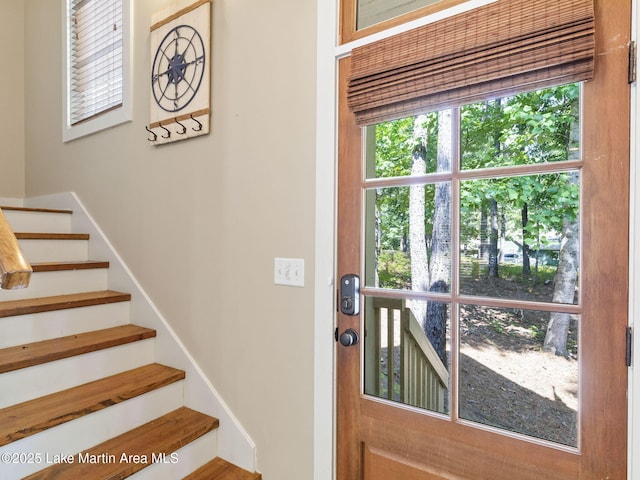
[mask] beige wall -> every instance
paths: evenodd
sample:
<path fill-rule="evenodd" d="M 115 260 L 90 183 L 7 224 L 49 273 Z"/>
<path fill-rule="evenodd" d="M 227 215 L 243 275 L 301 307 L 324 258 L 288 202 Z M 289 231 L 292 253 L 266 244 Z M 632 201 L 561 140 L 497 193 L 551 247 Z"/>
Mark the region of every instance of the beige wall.
<path fill-rule="evenodd" d="M 144 126 L 148 122 L 150 59 L 148 35 L 151 15 L 170 2 L 155 0 L 135 0 L 134 79 L 134 122 L 65 144 L 61 144 L 61 0 L 25 0 L 26 118 L 30 131 L 38 132 L 37 139 L 26 144 L 26 192 L 28 196 L 75 191 L 257 445 L 258 466 L 266 480 L 313 479 L 313 348 L 315 64 L 315 0 L 278 0 L 267 2 L 241 0 L 213 0 L 212 45 L 212 133 L 207 136 L 160 147 L 149 146 Z M 273 257 L 305 258 L 305 288 L 283 287 L 273 285 Z"/>
<path fill-rule="evenodd" d="M 2 45 L 2 71 L 0 75 L 0 198 L 23 198 L 25 190 L 25 153 L 24 140 L 25 136 L 24 111 L 25 90 L 24 85 L 24 36 L 22 27 L 24 19 L 24 5 L 23 1 L 7 0 L 0 0 L 0 45 Z"/>

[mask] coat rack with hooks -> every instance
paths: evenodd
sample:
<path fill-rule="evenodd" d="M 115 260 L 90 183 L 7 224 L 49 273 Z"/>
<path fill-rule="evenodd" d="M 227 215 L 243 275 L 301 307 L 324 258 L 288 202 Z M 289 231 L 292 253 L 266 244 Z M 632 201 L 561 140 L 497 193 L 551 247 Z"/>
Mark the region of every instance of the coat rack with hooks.
<path fill-rule="evenodd" d="M 179 141 L 210 133 L 210 88 L 211 66 L 210 60 L 211 34 L 211 0 L 179 0 L 151 16 L 150 34 L 151 59 L 150 66 L 150 110 L 149 123 L 145 128 L 145 134 L 149 144 L 158 145 Z"/>
<path fill-rule="evenodd" d="M 209 133 L 209 109 L 204 110 L 182 115 L 164 120 L 145 125 L 145 129 L 147 133 L 147 139 L 151 145 L 159 145 L 173 142 L 204 135 Z"/>

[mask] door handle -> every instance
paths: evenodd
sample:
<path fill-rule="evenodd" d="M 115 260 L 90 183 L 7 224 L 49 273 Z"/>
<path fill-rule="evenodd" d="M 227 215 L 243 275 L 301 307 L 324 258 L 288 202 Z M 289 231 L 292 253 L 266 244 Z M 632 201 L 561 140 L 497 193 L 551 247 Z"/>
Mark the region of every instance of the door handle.
<path fill-rule="evenodd" d="M 358 332 L 351 328 L 349 328 L 339 335 L 339 340 L 342 345 L 346 347 L 356 345 L 359 341 L 359 337 Z"/>

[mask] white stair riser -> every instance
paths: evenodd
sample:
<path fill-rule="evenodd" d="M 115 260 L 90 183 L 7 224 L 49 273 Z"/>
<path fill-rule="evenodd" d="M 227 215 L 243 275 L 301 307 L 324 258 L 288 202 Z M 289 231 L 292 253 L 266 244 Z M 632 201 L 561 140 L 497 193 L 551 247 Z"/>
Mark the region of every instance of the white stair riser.
<path fill-rule="evenodd" d="M 14 232 L 45 233 L 71 233 L 71 215 L 58 213 L 5 210 L 2 210 L 9 224 Z"/>
<path fill-rule="evenodd" d="M 29 298 L 104 290 L 108 289 L 108 274 L 107 269 L 82 269 L 73 271 L 59 271 L 41 272 L 33 273 L 28 287 L 26 288 L 14 290 L 0 290 L 0 301 Z"/>
<path fill-rule="evenodd" d="M 0 455 L 10 453 L 40 454 L 41 460 L 53 459 L 55 455 L 73 455 L 77 462 L 78 458 L 75 454 L 139 426 L 178 408 L 183 404 L 182 382 L 175 383 L 82 417 L 10 444 L 0 448 Z M 10 474 L 9 478 L 19 478 L 50 466 L 44 463 L 10 465 L 7 470 Z M 7 465 L 3 465 L 3 472 Z"/>
<path fill-rule="evenodd" d="M 99 305 L 16 316 L 0 318 L 0 348 L 25 344 L 60 337 L 118 326 L 130 323 L 130 309 L 129 302 L 118 302 L 116 303 Z"/>
<path fill-rule="evenodd" d="M 155 352 L 155 342 L 153 338 L 82 355 L 59 360 L 36 366 L 5 373 L 0 375 L 0 409 L 5 407 L 69 388 L 154 362 Z"/>
<path fill-rule="evenodd" d="M 84 240 L 29 240 L 19 240 L 19 245 L 24 257 L 29 263 L 42 262 L 88 261 L 88 241 Z"/>
<path fill-rule="evenodd" d="M 215 452 L 218 452 L 217 441 L 218 437 L 217 430 L 213 430 L 178 450 L 173 455 L 167 455 L 165 459 L 165 463 L 156 463 L 142 470 L 129 478 L 132 480 L 173 480 L 182 478 L 186 476 L 215 457 Z"/>
<path fill-rule="evenodd" d="M 183 368 L 188 365 L 187 381 L 181 381 L 181 400 L 173 408 L 186 404 L 215 416 L 220 408 L 224 416 L 223 430 L 212 432 L 178 450 L 178 463 L 153 465 L 134 475 L 136 479 L 172 480 L 182 478 L 217 455 L 221 446 L 231 437 L 233 447 L 227 447 L 223 456 L 250 470 L 255 468 L 255 448 L 247 435 L 190 357 L 169 326 L 148 299 L 118 255 L 76 197 L 68 196 L 54 196 L 53 203 L 43 203 L 54 207 L 74 209 L 78 215 L 42 214 L 15 212 L 4 212 L 15 232 L 54 233 L 86 232 L 91 234 L 92 241 L 50 240 L 18 240 L 25 258 L 30 263 L 96 260 L 110 260 L 115 272 L 116 289 L 133 293 L 136 298 L 142 298 L 143 308 L 137 302 L 132 316 L 129 302 L 21 316 L 8 319 L 0 319 L 0 349 L 3 342 L 16 345 L 132 322 L 159 329 L 165 339 L 161 345 L 155 339 L 150 339 L 0 375 L 0 408 L 5 407 L 109 376 L 156 361 Z M 16 442 L 7 451 L 15 451 L 17 445 L 33 453 L 51 444 L 56 452 L 75 453 L 118 433 L 111 430 L 112 420 L 106 420 L 101 426 L 77 419 L 64 428 L 60 426 L 52 429 L 61 434 L 52 434 L 49 438 L 44 432 L 33 437 Z M 142 423 L 167 412 L 149 412 L 147 407 L 141 407 L 138 412 L 129 409 L 137 400 L 133 399 L 89 416 L 101 416 L 113 408 L 120 409 L 128 416 L 135 416 L 123 425 L 122 432 L 136 426 L 135 419 Z M 42 468 L 5 473 L 4 465 L 0 465 L 0 480 L 13 480 Z M 34 296 L 38 274 L 34 274 L 27 297 Z M 101 440 L 85 440 L 88 433 L 99 435 Z M 91 308 L 90 317 L 84 315 L 85 308 Z M 160 348 L 163 352 L 160 358 L 156 353 Z M 51 286 L 57 282 L 46 282 Z"/>

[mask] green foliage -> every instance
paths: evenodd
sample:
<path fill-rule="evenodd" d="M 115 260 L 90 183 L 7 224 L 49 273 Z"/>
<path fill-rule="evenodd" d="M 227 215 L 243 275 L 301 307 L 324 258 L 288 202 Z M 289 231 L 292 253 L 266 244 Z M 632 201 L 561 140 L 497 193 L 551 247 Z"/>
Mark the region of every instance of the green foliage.
<path fill-rule="evenodd" d="M 461 169 L 466 170 L 564 161 L 577 158 L 579 150 L 579 84 L 571 84 L 463 106 L 460 111 L 460 141 Z M 579 185 L 576 172 L 569 171 L 543 175 L 530 175 L 463 181 L 460 188 L 460 231 L 463 248 L 479 249 L 481 211 L 488 211 L 489 201 L 494 200 L 499 204 L 501 219 L 501 237 L 521 245 L 526 243 L 530 249 L 546 249 L 561 237 L 564 219 L 575 219 L 579 213 Z M 417 126 L 415 116 L 375 125 L 375 169 L 371 165 L 368 171 L 374 170 L 377 178 L 401 177 L 411 175 L 412 156 L 417 140 L 426 146 L 427 173 L 435 173 L 437 164 L 438 114 L 434 112 L 418 118 L 425 121 Z M 392 256 L 384 251 L 408 252 L 409 200 L 409 187 L 394 187 L 376 190 L 376 203 L 379 226 L 380 281 L 390 288 L 404 288 L 396 284 L 408 282 L 388 261 L 401 262 L 398 271 L 404 270 L 406 254 Z M 435 187 L 428 183 L 425 189 L 425 226 L 427 246 L 432 232 Z M 426 131 L 426 139 L 414 139 L 414 128 Z M 528 213 L 527 223 L 523 226 L 522 210 L 526 206 Z M 508 273 L 508 269 L 501 266 L 502 272 Z"/>
<path fill-rule="evenodd" d="M 402 119 L 378 124 L 375 128 L 376 141 L 375 164 L 376 177 L 398 177 L 411 175 L 412 161 L 412 155 L 417 142 L 414 136 L 416 117 L 408 117 Z M 378 189 L 376 201 L 381 229 L 380 250 L 390 249 L 409 248 L 404 243 L 408 238 L 409 215 L 409 187 L 397 187 L 393 188 Z M 437 148 L 437 113 L 426 115 L 424 124 L 419 126 L 427 130 L 426 152 L 427 172 L 435 171 Z M 432 229 L 434 185 L 426 185 L 425 190 L 425 227 L 427 235 L 431 235 Z"/>
<path fill-rule="evenodd" d="M 402 119 L 381 123 L 375 126 L 376 149 L 375 156 L 375 173 L 378 178 L 396 177 L 407 176 L 411 174 L 412 160 L 412 153 L 416 143 L 414 132 L 416 117 L 407 117 Z M 437 112 L 424 116 L 425 121 L 420 127 L 427 130 L 426 153 L 427 166 L 426 171 L 430 173 L 435 171 L 438 129 Z"/>
<path fill-rule="evenodd" d="M 521 265 L 501 263 L 500 266 L 503 278 L 520 285 L 525 288 L 531 286 L 544 284 L 553 281 L 555 274 L 556 266 L 539 265 L 537 273 L 535 277 L 531 277 L 523 276 Z M 486 262 L 482 262 L 476 258 L 461 257 L 461 278 L 471 280 L 480 280 L 486 276 L 487 270 Z"/>
<path fill-rule="evenodd" d="M 506 330 L 503 322 L 500 319 L 493 317 L 490 323 L 492 328 L 499 334 L 504 334 Z"/>
<path fill-rule="evenodd" d="M 579 85 L 571 84 L 463 106 L 461 110 L 461 135 L 462 169 L 468 169 L 562 161 L 572 158 L 578 147 L 577 138 L 572 138 L 572 127 L 576 127 L 579 116 Z"/>
<path fill-rule="evenodd" d="M 376 177 L 391 177 L 407 175 L 411 172 L 411 156 L 414 121 L 413 116 L 395 121 L 380 124 L 375 127 L 376 145 L 375 157 Z"/>
<path fill-rule="evenodd" d="M 542 346 L 543 345 L 546 334 L 545 330 L 540 328 L 537 324 L 533 324 L 531 325 L 530 325 L 529 329 L 533 338 Z"/>
<path fill-rule="evenodd" d="M 524 242 L 534 249 L 547 248 L 552 241 L 556 240 L 562 231 L 564 219 L 574 219 L 578 216 L 579 200 L 579 184 L 572 179 L 573 174 L 564 172 L 542 175 L 518 176 L 506 178 L 476 180 L 463 182 L 461 186 L 461 220 L 463 238 L 478 238 L 479 212 L 486 207 L 486 202 L 490 199 L 495 199 L 502 208 L 507 220 L 507 231 L 504 236 L 520 243 Z M 523 229 L 521 211 L 526 204 L 528 208 L 528 220 L 524 229 L 526 235 L 522 238 Z"/>
<path fill-rule="evenodd" d="M 378 263 L 378 271 L 380 287 L 394 289 L 406 289 L 410 287 L 411 283 L 411 273 L 410 258 L 408 254 L 404 252 L 392 251 L 384 251 L 380 253 Z"/>

